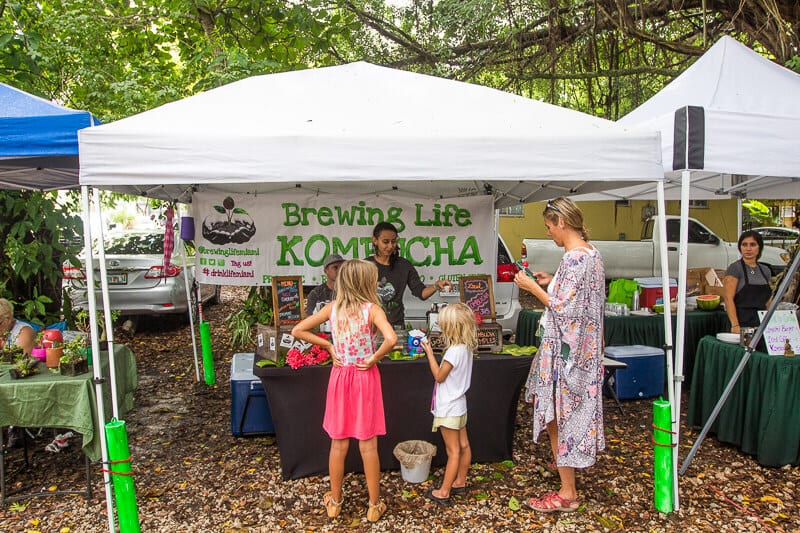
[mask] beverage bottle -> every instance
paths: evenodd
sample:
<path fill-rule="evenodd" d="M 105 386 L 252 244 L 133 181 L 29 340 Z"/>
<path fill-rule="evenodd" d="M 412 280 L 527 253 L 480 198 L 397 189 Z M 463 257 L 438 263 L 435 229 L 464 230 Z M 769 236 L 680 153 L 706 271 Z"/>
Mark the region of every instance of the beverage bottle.
<path fill-rule="evenodd" d="M 632 310 L 636 311 L 640 309 L 639 291 L 637 290 L 633 293 L 632 302 Z"/>

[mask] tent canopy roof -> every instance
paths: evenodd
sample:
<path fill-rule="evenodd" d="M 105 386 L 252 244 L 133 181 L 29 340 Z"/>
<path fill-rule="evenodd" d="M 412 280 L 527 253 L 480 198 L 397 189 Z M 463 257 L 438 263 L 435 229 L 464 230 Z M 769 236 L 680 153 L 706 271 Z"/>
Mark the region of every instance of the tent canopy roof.
<path fill-rule="evenodd" d="M 81 184 L 155 197 L 187 200 L 193 187 L 260 194 L 299 186 L 323 192 L 400 190 L 428 198 L 493 193 L 502 205 L 606 188 L 612 179 L 621 185 L 662 179 L 658 134 L 625 127 L 605 120 L 481 86 L 360 63 L 252 77 L 109 124 L 80 131 Z"/>
<path fill-rule="evenodd" d="M 765 186 L 770 180 L 764 178 L 798 178 L 800 174 L 800 145 L 796 134 L 800 129 L 800 108 L 797 104 L 797 96 L 800 92 L 800 75 L 772 62 L 730 37 L 724 36 L 683 73 L 645 103 L 617 122 L 621 124 L 660 131 L 662 139 L 662 158 L 665 171 L 702 170 L 711 173 L 760 177 L 752 183 L 762 189 L 760 197 L 777 197 L 799 187 L 797 182 L 771 195 Z M 687 105 L 699 108 L 695 114 L 687 110 Z"/>
<path fill-rule="evenodd" d="M 77 130 L 99 123 L 90 113 L 61 106 L 4 84 L 0 82 L 0 188 L 20 188 L 51 189 L 76 186 L 78 182 L 78 149 Z"/>

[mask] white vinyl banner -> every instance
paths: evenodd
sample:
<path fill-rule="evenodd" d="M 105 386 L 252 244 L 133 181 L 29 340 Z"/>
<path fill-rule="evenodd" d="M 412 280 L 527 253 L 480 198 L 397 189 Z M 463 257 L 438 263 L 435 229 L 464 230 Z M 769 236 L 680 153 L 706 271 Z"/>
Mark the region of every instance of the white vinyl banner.
<path fill-rule="evenodd" d="M 399 230 L 398 243 L 401 254 L 415 266 L 427 285 L 438 279 L 456 280 L 462 275 L 495 274 L 497 240 L 495 236 L 493 197 L 489 195 L 431 200 L 423 200 L 391 195 L 338 195 L 301 192 L 259 195 L 240 195 L 211 192 L 195 192 L 191 203 L 195 227 L 199 282 L 222 285 L 268 285 L 272 276 L 302 275 L 306 286 L 323 282 L 322 262 L 328 254 L 336 253 L 347 259 L 368 257 L 373 254 L 372 232 L 375 225 L 383 221 L 392 223 Z"/>

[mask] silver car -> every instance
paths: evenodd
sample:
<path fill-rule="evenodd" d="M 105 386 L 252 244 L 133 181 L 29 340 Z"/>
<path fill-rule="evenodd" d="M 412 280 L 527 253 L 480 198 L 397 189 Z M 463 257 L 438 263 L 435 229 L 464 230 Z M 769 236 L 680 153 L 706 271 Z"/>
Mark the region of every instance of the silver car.
<path fill-rule="evenodd" d="M 783 227 L 756 227 L 752 230 L 757 232 L 762 236 L 765 246 L 772 246 L 785 249 L 791 251 L 792 246 L 796 245 L 800 236 L 800 231 L 793 228 Z"/>
<path fill-rule="evenodd" d="M 188 275 L 192 304 L 195 300 L 193 287 L 195 266 L 194 246 L 175 236 L 175 249 L 169 267 L 164 268 L 163 233 L 156 231 L 145 232 L 132 231 L 108 236 L 105 248 L 110 303 L 113 310 L 118 310 L 121 315 L 186 315 L 188 321 L 188 305 L 185 287 L 184 276 Z M 62 267 L 63 275 L 63 285 L 72 301 L 73 308 L 87 308 L 85 260 L 78 268 L 67 261 Z M 202 303 L 218 303 L 221 286 L 200 284 L 200 290 Z M 94 258 L 97 302 L 101 305 L 102 299 L 99 283 L 99 260 Z M 186 254 L 186 267 L 176 247 L 184 243 Z"/>

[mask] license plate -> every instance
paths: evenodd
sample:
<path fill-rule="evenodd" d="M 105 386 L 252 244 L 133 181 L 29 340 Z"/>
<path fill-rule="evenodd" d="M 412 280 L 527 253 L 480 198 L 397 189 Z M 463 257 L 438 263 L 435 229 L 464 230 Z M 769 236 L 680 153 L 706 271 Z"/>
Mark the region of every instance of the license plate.
<path fill-rule="evenodd" d="M 123 285 L 127 284 L 127 273 L 122 273 L 118 274 L 107 274 L 109 285 Z"/>

